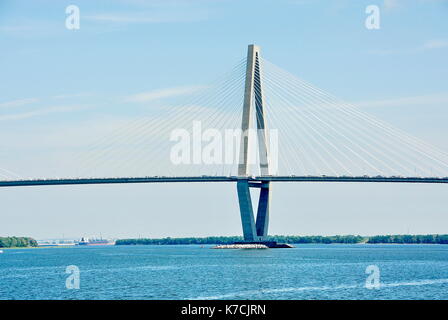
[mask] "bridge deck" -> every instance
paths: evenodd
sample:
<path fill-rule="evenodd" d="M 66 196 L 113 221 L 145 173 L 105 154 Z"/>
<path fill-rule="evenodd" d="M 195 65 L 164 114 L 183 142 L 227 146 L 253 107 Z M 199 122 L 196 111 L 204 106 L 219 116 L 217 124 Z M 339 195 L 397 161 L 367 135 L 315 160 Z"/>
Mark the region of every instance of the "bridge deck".
<path fill-rule="evenodd" d="M 380 176 L 372 177 L 363 176 L 359 177 L 318 176 L 254 176 L 250 177 L 224 176 L 197 176 L 195 177 L 132 177 L 110 178 L 78 178 L 56 179 L 12 180 L 0 181 L 0 187 L 33 186 L 68 185 L 103 184 L 143 183 L 171 183 L 176 182 L 180 183 L 193 182 L 235 182 L 242 179 L 245 179 L 251 182 L 269 181 L 278 182 L 372 182 L 395 183 L 448 183 L 448 177 L 439 178 L 437 177 L 384 177 Z"/>

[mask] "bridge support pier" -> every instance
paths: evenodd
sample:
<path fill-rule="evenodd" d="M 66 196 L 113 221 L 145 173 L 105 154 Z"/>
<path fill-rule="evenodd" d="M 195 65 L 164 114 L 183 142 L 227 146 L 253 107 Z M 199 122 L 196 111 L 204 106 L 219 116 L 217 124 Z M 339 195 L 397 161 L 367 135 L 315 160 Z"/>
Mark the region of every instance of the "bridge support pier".
<path fill-rule="evenodd" d="M 247 242 L 256 242 L 265 241 L 268 233 L 269 218 L 270 182 L 251 183 L 247 180 L 239 180 L 237 183 L 237 188 L 239 203 L 244 240 Z M 258 204 L 256 220 L 255 221 L 254 212 L 250 191 L 251 186 L 253 188 L 260 188 L 260 192 Z"/>

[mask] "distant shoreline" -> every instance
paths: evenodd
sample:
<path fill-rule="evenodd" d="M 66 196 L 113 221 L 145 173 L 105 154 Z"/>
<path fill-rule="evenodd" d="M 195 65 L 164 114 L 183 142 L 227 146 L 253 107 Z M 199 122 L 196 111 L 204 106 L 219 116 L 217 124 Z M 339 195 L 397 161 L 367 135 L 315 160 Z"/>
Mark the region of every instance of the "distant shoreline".
<path fill-rule="evenodd" d="M 266 241 L 274 241 L 278 243 L 293 244 L 297 245 L 304 244 L 396 244 L 448 244 L 448 234 L 429 234 L 427 235 L 382 235 L 370 236 L 348 235 L 324 236 L 283 236 L 277 235 L 268 237 Z M 242 237 L 236 236 L 222 236 L 220 237 L 210 237 L 156 238 L 120 239 L 115 241 L 115 245 L 210 245 L 225 245 L 243 241 Z M 37 241 L 29 237 L 0 237 L 0 250 L 5 249 L 20 249 L 43 248 L 62 248 L 75 247 L 72 245 L 38 246 Z"/>
<path fill-rule="evenodd" d="M 279 243 L 298 244 L 448 244 L 448 234 L 430 234 L 428 235 L 382 235 L 372 236 L 346 235 L 342 236 L 338 235 L 334 236 L 269 236 L 266 241 L 275 241 Z M 211 237 L 165 238 L 154 239 L 150 238 L 126 239 L 122 239 L 116 240 L 115 245 L 186 245 L 190 244 L 203 245 L 223 245 L 243 241 L 242 237 L 232 236 L 227 237 Z"/>

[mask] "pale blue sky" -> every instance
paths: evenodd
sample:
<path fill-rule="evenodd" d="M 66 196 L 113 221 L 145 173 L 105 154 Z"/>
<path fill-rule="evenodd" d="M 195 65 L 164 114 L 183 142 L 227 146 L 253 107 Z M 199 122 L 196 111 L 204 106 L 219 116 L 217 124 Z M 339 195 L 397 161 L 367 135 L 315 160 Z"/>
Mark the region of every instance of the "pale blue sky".
<path fill-rule="evenodd" d="M 139 115 L 144 110 L 135 100 L 138 95 L 203 85 L 228 70 L 246 54 L 247 44 L 254 42 L 262 46 L 264 57 L 286 70 L 346 100 L 360 104 L 363 108 L 394 125 L 447 151 L 448 90 L 447 86 L 448 66 L 448 1 L 438 0 L 231 1 L 171 0 L 36 1 L 2 0 L 0 7 L 0 167 L 24 174 L 45 168 L 45 155 L 61 144 L 77 147 L 71 138 L 99 123 L 103 126 L 124 121 Z M 74 237 L 100 235 L 113 237 L 142 236 L 154 237 L 173 236 L 232 235 L 241 233 L 235 186 L 218 184 L 202 185 L 181 184 L 177 185 L 131 185 L 0 189 L 0 235 L 29 235 L 39 238 L 67 236 Z M 448 233 L 448 214 L 445 185 L 275 184 L 273 190 L 270 234 L 331 234 L 433 233 Z M 366 5 L 375 4 L 381 8 L 381 30 L 367 30 L 364 26 Z M 70 4 L 78 5 L 81 12 L 81 29 L 74 31 L 65 29 L 65 7 Z"/>

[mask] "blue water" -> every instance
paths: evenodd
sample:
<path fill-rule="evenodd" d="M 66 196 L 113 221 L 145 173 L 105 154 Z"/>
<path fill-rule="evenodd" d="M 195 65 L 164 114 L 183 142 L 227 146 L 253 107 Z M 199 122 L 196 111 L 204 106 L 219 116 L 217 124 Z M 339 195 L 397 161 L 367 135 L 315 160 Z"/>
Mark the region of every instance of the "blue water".
<path fill-rule="evenodd" d="M 448 246 L 440 245 L 300 245 L 293 249 L 241 250 L 213 250 L 209 247 L 191 246 L 127 246 L 15 249 L 5 250 L 0 256 L 0 299 L 448 299 Z M 365 272 L 368 265 L 377 265 L 380 272 L 380 289 L 366 289 L 365 284 L 368 276 Z M 69 275 L 64 272 L 69 265 L 76 265 L 80 271 L 80 289 L 66 289 L 66 280 Z"/>

